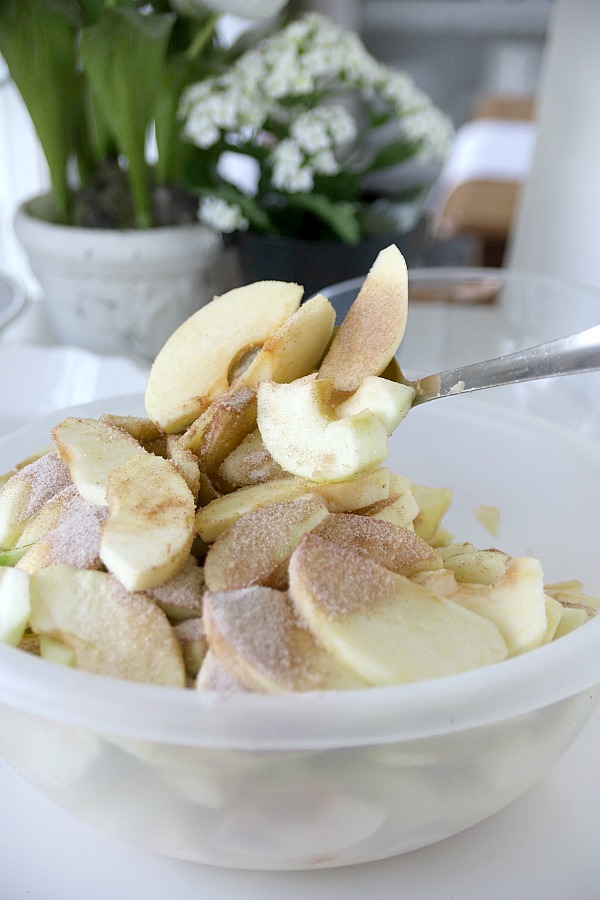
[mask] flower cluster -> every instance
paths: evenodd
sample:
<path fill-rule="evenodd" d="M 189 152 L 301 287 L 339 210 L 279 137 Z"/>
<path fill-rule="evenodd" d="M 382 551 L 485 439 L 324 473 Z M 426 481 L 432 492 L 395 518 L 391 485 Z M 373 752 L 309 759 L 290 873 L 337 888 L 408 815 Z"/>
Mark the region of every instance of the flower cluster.
<path fill-rule="evenodd" d="M 253 191 L 245 193 L 233 187 L 215 165 L 213 183 L 198 185 L 201 195 L 200 218 L 212 227 L 225 232 L 249 227 L 276 232 L 312 230 L 318 225 L 347 242 L 358 240 L 363 230 L 361 212 L 367 200 L 362 185 L 365 176 L 409 162 L 423 163 L 444 157 L 452 132 L 450 122 L 406 74 L 381 64 L 368 53 L 358 36 L 320 15 L 310 14 L 289 24 L 244 53 L 228 71 L 190 86 L 183 95 L 180 111 L 186 139 L 214 161 L 221 153 L 232 151 L 257 158 L 261 174 Z"/>

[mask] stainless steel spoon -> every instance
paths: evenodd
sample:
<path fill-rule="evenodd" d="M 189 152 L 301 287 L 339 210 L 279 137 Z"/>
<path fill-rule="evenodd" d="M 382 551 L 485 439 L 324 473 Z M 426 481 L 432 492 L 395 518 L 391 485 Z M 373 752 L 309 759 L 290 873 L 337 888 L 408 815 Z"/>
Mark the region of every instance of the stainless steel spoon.
<path fill-rule="evenodd" d="M 404 381 L 416 390 L 412 406 L 443 397 L 509 384 L 557 376 L 587 372 L 600 369 L 600 324 L 583 331 L 549 342 L 499 357 L 423 377 L 415 381 Z"/>

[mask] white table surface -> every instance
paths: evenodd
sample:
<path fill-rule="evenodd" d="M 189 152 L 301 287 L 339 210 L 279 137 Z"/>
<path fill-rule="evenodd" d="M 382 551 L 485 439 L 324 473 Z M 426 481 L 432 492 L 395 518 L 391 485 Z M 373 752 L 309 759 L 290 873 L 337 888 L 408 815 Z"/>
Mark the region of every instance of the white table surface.
<path fill-rule="evenodd" d="M 420 900 L 600 900 L 600 714 L 599 710 L 561 761 L 546 778 L 508 808 L 467 831 L 431 847 L 379 863 L 307 873 L 269 873 L 216 869 L 166 858 L 129 846 L 83 823 L 44 798 L 0 759 L 0 900 L 185 900 L 198 897 L 231 900 L 257 898 L 295 900 L 326 896 L 331 900 L 406 898 Z M 47 332 L 36 307 L 0 338 L 0 343 L 47 342 Z M 127 384 L 119 384 L 119 392 L 127 393 Z"/>

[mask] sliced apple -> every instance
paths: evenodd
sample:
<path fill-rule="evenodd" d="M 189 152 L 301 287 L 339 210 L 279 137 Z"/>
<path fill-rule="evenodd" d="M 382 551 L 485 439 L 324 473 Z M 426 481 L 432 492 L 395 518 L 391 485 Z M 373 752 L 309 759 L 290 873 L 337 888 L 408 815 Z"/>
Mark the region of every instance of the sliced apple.
<path fill-rule="evenodd" d="M 201 485 L 201 475 L 199 461 L 196 455 L 191 451 L 182 446 L 180 437 L 175 435 L 168 435 L 165 440 L 164 457 L 170 460 L 184 480 L 195 499 L 199 497 Z"/>
<path fill-rule="evenodd" d="M 383 566 L 399 574 L 408 575 L 424 569 L 439 569 L 442 564 L 440 554 L 412 531 L 387 522 L 356 514 L 332 514 L 314 529 L 314 533 L 339 545 L 367 555 Z"/>
<path fill-rule="evenodd" d="M 304 289 L 297 284 L 274 281 L 262 281 L 234 289 L 208 303 L 189 318 L 172 334 L 158 354 L 150 371 L 145 398 L 147 415 L 165 432 L 175 433 L 190 425 L 210 404 L 220 394 L 230 386 L 232 372 L 244 357 L 259 349 L 276 329 L 299 307 Z"/>
<path fill-rule="evenodd" d="M 327 502 L 330 512 L 350 512 L 358 510 L 362 513 L 364 509 L 380 501 L 384 501 L 388 497 L 390 492 L 391 474 L 388 468 L 383 467 L 344 481 L 325 483 L 315 483 L 307 482 L 308 490 L 316 490 L 324 497 Z"/>
<path fill-rule="evenodd" d="M 10 549 L 16 544 L 27 522 L 27 509 L 31 490 L 31 486 L 29 482 L 15 474 L 5 483 L 0 492 L 0 546 L 5 549 Z"/>
<path fill-rule="evenodd" d="M 133 591 L 156 587 L 164 583 L 179 571 L 188 557 L 193 539 L 195 506 L 193 497 L 185 482 L 171 462 L 149 454 L 144 454 L 125 463 L 114 470 L 108 479 L 106 497 L 110 513 L 103 526 L 100 548 L 100 556 L 107 569 L 115 575 L 127 589 Z"/>
<path fill-rule="evenodd" d="M 198 508 L 205 506 L 222 495 L 222 493 L 205 473 L 200 472 L 200 478 L 198 496 L 197 494 L 196 503 Z"/>
<path fill-rule="evenodd" d="M 395 574 L 362 555 L 311 534 L 303 538 L 290 561 L 290 592 L 295 608 L 321 643 L 339 660 L 373 685 L 409 682 L 461 672 L 507 658 L 507 646 L 497 626 L 487 619 L 433 593 L 401 575 Z"/>
<path fill-rule="evenodd" d="M 15 546 L 29 548 L 43 538 L 58 525 L 65 507 L 78 493 L 76 487 L 71 484 L 54 497 L 48 500 L 35 515 L 28 519 Z"/>
<path fill-rule="evenodd" d="M 358 294 L 333 340 L 319 370 L 320 378 L 331 379 L 336 389 L 343 391 L 355 391 L 366 376 L 382 374 L 390 363 L 405 333 L 408 311 L 408 280 L 406 264 L 402 255 L 394 244 L 379 253 Z"/>
<path fill-rule="evenodd" d="M 290 501 L 270 504 L 250 512 L 227 528 L 210 547 L 205 560 L 204 571 L 207 586 L 210 591 L 228 591 L 257 584 L 277 588 L 281 582 L 281 570 L 303 535 L 323 522 L 329 515 L 325 501 L 320 495 L 308 493 Z M 284 582 L 288 581 L 286 565 Z"/>
<path fill-rule="evenodd" d="M 418 504 L 412 492 L 412 484 L 409 479 L 394 473 L 390 473 L 390 484 L 388 496 L 379 500 L 360 510 L 361 514 L 399 526 L 409 529 L 414 532 L 414 520 L 419 512 Z"/>
<path fill-rule="evenodd" d="M 235 693 L 245 693 L 252 692 L 252 688 L 227 670 L 209 647 L 203 658 L 195 683 L 196 689 L 201 691 L 216 692 L 221 695 Z"/>
<path fill-rule="evenodd" d="M 333 483 L 316 483 L 290 476 L 244 487 L 215 499 L 199 510 L 196 515 L 196 532 L 207 544 L 211 543 L 234 522 L 251 511 L 272 503 L 288 501 L 307 493 L 316 491 L 324 498 L 331 513 L 351 511 L 375 502 L 386 497 L 389 491 L 390 470 L 383 468 L 346 481 Z"/>
<path fill-rule="evenodd" d="M 583 625 L 591 618 L 600 613 L 600 600 L 585 593 L 581 582 L 574 581 L 548 585 L 546 587 L 546 604 L 547 614 L 549 610 L 549 604 L 553 604 L 553 611 L 555 611 L 554 603 L 559 605 L 560 615 L 552 634 L 552 639 L 558 638 Z M 550 612 L 549 619 L 549 628 L 551 628 L 554 616 Z"/>
<path fill-rule="evenodd" d="M 439 595 L 448 599 L 453 599 L 454 594 L 459 590 L 459 585 L 453 572 L 448 569 L 440 568 L 442 569 L 425 570 L 415 573 L 410 576 L 415 583 L 419 584 L 435 594 Z"/>
<path fill-rule="evenodd" d="M 546 593 L 558 600 L 564 606 L 582 606 L 588 610 L 590 616 L 597 614 L 600 610 L 600 599 L 585 593 L 583 583 L 575 579 L 574 581 L 563 582 L 546 585 Z"/>
<path fill-rule="evenodd" d="M 30 607 L 29 578 L 27 574 L 17 569 L 1 567 L 0 572 L 0 643 L 6 643 L 13 646 L 17 646 L 23 637 L 29 620 Z"/>
<path fill-rule="evenodd" d="M 480 504 L 474 508 L 473 512 L 476 518 L 491 535 L 496 538 L 498 536 L 500 521 L 500 511 L 498 507 L 484 504 Z"/>
<path fill-rule="evenodd" d="M 555 630 L 553 639 L 555 640 L 584 625 L 588 621 L 589 617 L 586 610 L 582 608 L 570 607 L 563 607 L 560 619 Z"/>
<path fill-rule="evenodd" d="M 425 540 L 433 544 L 438 545 L 436 538 L 443 518 L 452 503 L 452 489 L 433 487 L 413 483 L 411 490 L 419 508 L 419 512 L 414 520 L 414 528 L 416 533 Z"/>
<path fill-rule="evenodd" d="M 61 565 L 40 570 L 30 578 L 31 609 L 30 623 L 35 633 L 48 636 L 66 645 L 74 653 L 75 667 L 91 672 L 129 680 L 181 687 L 185 686 L 185 671 L 179 643 L 164 613 L 153 603 L 142 595 L 129 593 L 111 574 L 97 571 L 77 570 Z"/>
<path fill-rule="evenodd" d="M 272 503 L 281 502 L 293 499 L 308 491 L 307 483 L 295 478 L 285 478 L 246 487 L 215 499 L 196 513 L 195 526 L 197 534 L 208 544 L 216 540 L 221 533 L 241 517 L 254 510 Z"/>
<path fill-rule="evenodd" d="M 406 384 L 407 380 L 403 374 L 400 365 L 396 356 L 394 356 L 386 368 L 381 373 L 381 377 L 382 377 L 395 382 Z"/>
<path fill-rule="evenodd" d="M 67 565 L 74 568 L 89 569 L 102 568 L 99 556 L 101 529 L 108 510 L 87 500 L 73 488 L 66 490 L 42 510 L 33 524 L 44 518 L 47 524 L 58 514 L 57 520 L 30 548 L 17 564 L 17 567 L 31 574 L 42 568 L 53 565 Z"/>
<path fill-rule="evenodd" d="M 100 505 L 106 505 L 106 489 L 108 478 L 113 471 L 127 461 L 144 456 L 146 452 L 136 439 L 122 429 L 92 418 L 69 417 L 52 429 L 52 436 L 60 456 L 67 465 L 74 483 L 81 495 L 91 502 Z"/>
<path fill-rule="evenodd" d="M 512 656 L 539 647 L 545 636 L 548 624 L 542 568 L 539 560 L 526 557 L 512 558 L 506 565 L 505 571 L 491 586 L 468 584 L 460 584 L 458 590 L 451 595 L 453 601 L 495 623 L 501 632 Z"/>
<path fill-rule="evenodd" d="M 58 639 L 49 635 L 43 634 L 38 636 L 39 646 L 39 654 L 42 658 L 60 665 L 68 667 L 76 667 L 77 660 L 75 652 L 69 645 Z"/>
<path fill-rule="evenodd" d="M 542 640 L 542 645 L 550 642 L 555 638 L 556 632 L 562 616 L 563 608 L 561 604 L 551 596 L 546 593 L 546 608 L 547 626 L 546 631 Z"/>
<path fill-rule="evenodd" d="M 307 301 L 270 336 L 240 378 L 244 384 L 255 386 L 261 381 L 290 382 L 307 375 L 316 370 L 329 344 L 335 323 L 335 311 L 329 300 L 319 293 Z"/>
<path fill-rule="evenodd" d="M 146 449 L 150 450 L 150 446 L 162 437 L 162 433 L 155 423 L 146 418 L 128 415 L 103 414 L 98 418 L 102 423 L 119 428 L 129 434 Z"/>
<path fill-rule="evenodd" d="M 285 477 L 287 473 L 274 461 L 265 447 L 258 430 L 256 429 L 246 436 L 238 446 L 225 458 L 218 471 L 219 476 L 233 488 L 247 486 Z"/>
<path fill-rule="evenodd" d="M 181 647 L 187 677 L 195 680 L 208 650 L 208 643 L 201 618 L 189 618 L 174 626 L 174 632 Z"/>
<path fill-rule="evenodd" d="M 332 384 L 328 381 L 319 381 L 309 377 L 289 384 L 261 383 L 258 387 L 258 427 L 265 446 L 275 461 L 290 473 L 317 482 L 329 482 L 342 481 L 378 467 L 388 454 L 387 431 L 375 414 L 367 410 L 346 418 L 337 419 L 330 401 Z"/>
<path fill-rule="evenodd" d="M 55 452 L 45 455 L 28 464 L 10 477 L 0 490 L 0 549 L 11 549 L 19 540 L 26 526 L 50 500 L 72 483 L 67 466 Z"/>
<path fill-rule="evenodd" d="M 342 664 L 335 656 L 331 656 L 298 621 L 287 594 L 264 587 L 256 586 L 235 591 L 208 593 L 205 598 L 205 627 L 211 649 L 223 667 L 253 686 L 255 690 L 271 693 L 327 689 L 340 690 L 367 686 L 365 680 Z"/>
<path fill-rule="evenodd" d="M 510 557 L 505 553 L 496 549 L 480 550 L 476 548 L 470 542 L 460 542 L 441 548 L 441 555 L 445 567 L 453 571 L 458 582 L 490 585 L 494 583 L 505 573 Z"/>
<path fill-rule="evenodd" d="M 0 550 L 0 566 L 6 566 L 11 567 L 17 564 L 26 552 L 30 549 L 30 545 L 25 544 L 21 546 L 16 546 L 7 550 Z"/>
<path fill-rule="evenodd" d="M 179 571 L 163 584 L 153 588 L 146 589 L 144 593 L 162 609 L 173 624 L 176 624 L 202 616 L 202 597 L 205 586 L 204 572 L 193 556 L 189 556 Z"/>
<path fill-rule="evenodd" d="M 228 455 L 241 443 L 244 438 L 256 429 L 257 401 L 255 389 L 241 385 L 230 388 L 213 401 L 204 413 L 189 427 L 180 440 L 181 446 L 194 452 L 198 457 L 201 470 L 209 475 L 215 473 Z"/>
<path fill-rule="evenodd" d="M 406 415 L 410 409 L 415 393 L 414 388 L 381 377 L 373 376 L 367 376 L 352 395 L 337 406 L 335 411 L 338 418 L 345 418 L 366 411 L 374 413 L 386 430 L 387 434 L 391 435 L 400 422 Z"/>

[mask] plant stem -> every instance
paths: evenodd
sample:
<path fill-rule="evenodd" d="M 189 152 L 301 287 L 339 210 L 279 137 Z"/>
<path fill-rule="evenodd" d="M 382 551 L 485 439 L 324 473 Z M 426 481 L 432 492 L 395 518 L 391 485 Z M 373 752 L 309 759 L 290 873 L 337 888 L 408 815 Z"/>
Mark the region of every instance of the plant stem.
<path fill-rule="evenodd" d="M 219 14 L 214 13 L 210 15 L 204 25 L 200 27 L 193 40 L 187 49 L 185 54 L 188 59 L 192 61 L 201 55 L 207 45 L 214 35 L 217 23 L 220 17 Z"/>
<path fill-rule="evenodd" d="M 149 175 L 147 167 L 143 161 L 134 162 L 130 157 L 129 179 L 131 186 L 134 206 L 136 226 L 141 229 L 150 228 L 152 224 L 151 198 L 149 184 Z"/>

